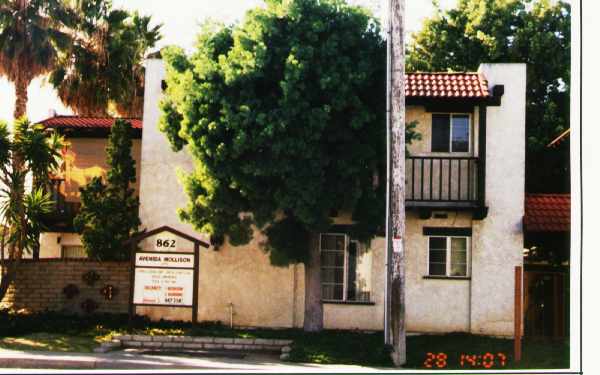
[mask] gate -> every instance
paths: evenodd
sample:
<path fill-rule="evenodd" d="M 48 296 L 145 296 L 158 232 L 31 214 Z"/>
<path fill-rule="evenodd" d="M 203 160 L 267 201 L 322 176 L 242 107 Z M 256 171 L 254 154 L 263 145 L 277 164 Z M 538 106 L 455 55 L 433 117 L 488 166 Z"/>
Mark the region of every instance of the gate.
<path fill-rule="evenodd" d="M 524 274 L 524 295 L 525 335 L 531 337 L 553 337 L 558 338 L 568 336 L 569 328 L 569 273 L 562 270 L 526 270 Z"/>

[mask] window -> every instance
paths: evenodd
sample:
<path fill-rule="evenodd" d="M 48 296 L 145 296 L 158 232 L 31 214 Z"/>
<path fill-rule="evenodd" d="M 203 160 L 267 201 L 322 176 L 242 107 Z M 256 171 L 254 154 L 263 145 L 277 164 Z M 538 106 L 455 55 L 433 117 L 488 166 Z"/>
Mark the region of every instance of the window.
<path fill-rule="evenodd" d="M 469 114 L 432 114 L 432 141 L 431 152 L 469 152 L 470 131 Z"/>
<path fill-rule="evenodd" d="M 80 245 L 64 245 L 66 246 L 62 246 L 62 258 L 87 258 L 87 254 L 85 251 L 84 247 Z"/>
<path fill-rule="evenodd" d="M 429 239 L 428 276 L 434 276 L 457 277 L 468 277 L 469 255 L 469 251 L 470 241 L 469 237 L 439 236 L 431 236 Z"/>
<path fill-rule="evenodd" d="M 322 299 L 327 301 L 370 302 L 371 276 L 371 253 L 367 251 L 363 245 L 344 234 L 332 234 L 328 233 L 320 235 L 321 265 Z"/>

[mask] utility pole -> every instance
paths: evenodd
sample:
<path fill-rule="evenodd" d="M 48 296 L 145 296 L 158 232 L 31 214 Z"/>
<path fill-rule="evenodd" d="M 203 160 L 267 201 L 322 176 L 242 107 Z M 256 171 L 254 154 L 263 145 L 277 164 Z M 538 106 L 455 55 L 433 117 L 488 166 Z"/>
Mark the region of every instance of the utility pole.
<path fill-rule="evenodd" d="M 406 362 L 405 300 L 405 258 L 404 245 L 405 223 L 405 107 L 404 80 L 404 0 L 389 0 L 388 41 L 387 119 L 388 171 L 386 226 L 387 252 L 386 316 L 385 317 L 386 343 L 393 345 L 392 359 L 396 366 L 403 366 Z"/>

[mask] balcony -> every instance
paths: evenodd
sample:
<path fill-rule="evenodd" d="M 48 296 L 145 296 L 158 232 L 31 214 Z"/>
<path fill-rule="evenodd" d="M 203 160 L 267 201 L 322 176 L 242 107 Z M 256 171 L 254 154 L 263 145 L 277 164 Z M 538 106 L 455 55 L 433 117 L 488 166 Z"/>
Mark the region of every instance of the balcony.
<path fill-rule="evenodd" d="M 43 221 L 47 231 L 52 232 L 74 232 L 73 224 L 73 220 L 80 210 L 81 204 L 80 202 L 70 202 L 65 200 L 65 196 L 61 192 L 61 186 L 65 180 L 62 179 L 52 179 L 50 184 L 49 191 L 52 199 L 55 203 L 54 210 L 44 216 Z"/>
<path fill-rule="evenodd" d="M 449 157 L 427 156 L 409 156 L 406 160 L 406 193 L 405 198 L 407 208 L 442 209 L 476 209 L 483 208 L 483 174 L 484 170 L 481 161 L 476 157 Z"/>

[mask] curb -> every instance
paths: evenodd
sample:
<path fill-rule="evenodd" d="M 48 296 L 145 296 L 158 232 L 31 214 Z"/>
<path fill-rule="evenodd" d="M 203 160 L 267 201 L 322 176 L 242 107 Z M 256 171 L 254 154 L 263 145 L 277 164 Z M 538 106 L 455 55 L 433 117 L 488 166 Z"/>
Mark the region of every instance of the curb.
<path fill-rule="evenodd" d="M 20 356 L 12 357 L 0 355 L 0 368 L 31 368 L 74 369 L 92 369 L 97 368 L 98 359 L 88 359 L 46 358 L 27 358 Z"/>

